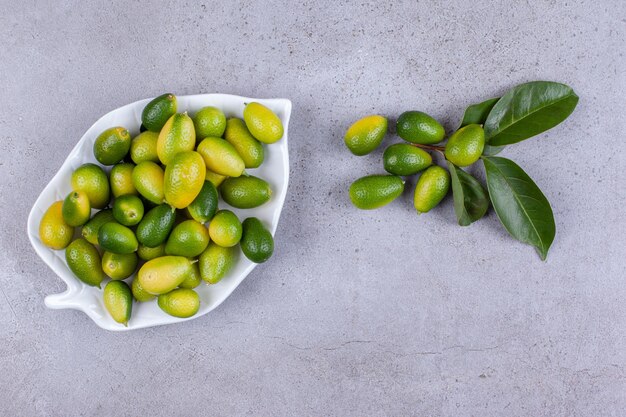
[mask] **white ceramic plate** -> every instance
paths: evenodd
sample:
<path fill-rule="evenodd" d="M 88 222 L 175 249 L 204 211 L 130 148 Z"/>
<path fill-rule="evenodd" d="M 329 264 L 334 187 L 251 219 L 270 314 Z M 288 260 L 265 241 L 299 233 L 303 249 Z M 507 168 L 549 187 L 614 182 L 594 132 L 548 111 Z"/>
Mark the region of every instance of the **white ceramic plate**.
<path fill-rule="evenodd" d="M 39 196 L 30 213 L 28 220 L 28 235 L 35 250 L 44 261 L 67 285 L 67 290 L 60 294 L 48 295 L 45 299 L 46 306 L 52 309 L 76 309 L 84 312 L 100 327 L 109 330 L 122 331 L 179 322 L 199 317 L 209 312 L 221 304 L 256 266 L 240 253 L 236 264 L 227 276 L 217 284 L 209 286 L 202 284 L 196 289 L 201 299 L 200 311 L 194 316 L 185 320 L 170 316 L 161 311 L 155 300 L 145 303 L 134 303 L 131 318 L 127 327 L 113 321 L 105 309 L 102 298 L 102 290 L 85 284 L 76 278 L 67 266 L 64 250 L 56 251 L 44 246 L 39 239 L 38 230 L 41 217 L 54 201 L 61 200 L 71 191 L 70 179 L 73 171 L 81 165 L 88 162 L 96 163 L 92 150 L 95 139 L 105 129 L 115 126 L 125 126 L 133 136 L 139 133 L 143 108 L 152 99 L 145 99 L 119 108 L 100 118 L 84 135 L 71 152 L 57 173 Z M 202 94 L 187 96 L 177 96 L 179 113 L 186 111 L 191 115 L 204 106 L 215 106 L 223 110 L 227 117 L 243 117 L 244 104 L 253 101 L 260 102 L 274 111 L 280 118 L 284 126 L 284 137 L 277 143 L 265 146 L 265 160 L 261 167 L 246 171 L 268 181 L 273 191 L 272 199 L 261 207 L 247 210 L 241 210 L 230 207 L 220 199 L 219 207 L 233 210 L 241 219 L 254 216 L 262 220 L 274 235 L 287 192 L 289 169 L 288 146 L 288 127 L 292 105 L 288 99 L 256 99 L 224 94 Z"/>

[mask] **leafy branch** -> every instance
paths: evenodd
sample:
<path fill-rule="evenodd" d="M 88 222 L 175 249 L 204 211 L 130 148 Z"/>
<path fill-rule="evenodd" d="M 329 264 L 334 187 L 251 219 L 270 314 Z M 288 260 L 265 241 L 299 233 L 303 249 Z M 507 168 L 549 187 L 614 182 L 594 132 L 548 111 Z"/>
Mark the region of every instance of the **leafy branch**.
<path fill-rule="evenodd" d="M 413 204 L 418 212 L 427 212 L 443 200 L 451 185 L 458 225 L 467 226 L 483 217 L 492 203 L 499 220 L 512 237 L 535 247 L 541 258 L 545 260 L 556 233 L 553 211 L 545 195 L 519 165 L 508 159 L 495 156 L 508 146 L 533 137 L 561 123 L 574 111 L 579 99 L 571 87 L 560 83 L 545 81 L 535 81 L 516 86 L 501 96 L 468 106 L 457 131 L 452 134 L 444 145 L 437 145 L 445 138 L 444 130 L 436 120 L 422 112 L 412 111 L 403 113 L 398 119 L 396 129 L 400 137 L 410 143 L 390 145 L 383 156 L 385 169 L 392 175 L 373 175 L 356 180 L 351 189 L 351 199 L 357 207 L 367 209 L 381 207 L 396 198 L 401 192 L 398 181 L 400 176 L 413 175 L 425 169 L 417 182 Z M 368 124 L 364 118 L 353 125 L 346 135 L 346 143 L 354 154 L 363 155 L 372 151 L 382 140 L 382 134 L 375 137 L 365 129 L 361 138 L 357 132 Z M 487 190 L 479 181 L 461 168 L 475 163 L 480 159 L 483 163 L 486 175 Z M 432 159 L 426 151 L 440 152 L 446 157 L 447 170 L 432 165 Z M 366 149 L 356 149 L 361 141 Z M 403 146 L 415 150 L 403 152 Z M 386 120 L 380 116 L 369 116 L 383 119 L 386 128 Z"/>

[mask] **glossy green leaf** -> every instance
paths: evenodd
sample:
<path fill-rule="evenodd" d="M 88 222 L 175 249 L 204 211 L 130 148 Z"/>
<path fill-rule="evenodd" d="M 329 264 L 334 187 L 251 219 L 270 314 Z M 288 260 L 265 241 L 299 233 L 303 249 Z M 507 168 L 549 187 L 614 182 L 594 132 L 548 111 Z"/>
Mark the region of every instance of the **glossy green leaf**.
<path fill-rule="evenodd" d="M 496 213 L 501 222 L 510 234 L 519 241 L 535 246 L 541 258 L 545 260 L 546 256 L 555 236 L 556 229 L 552 210 L 548 201 L 542 192 L 527 174 L 516 164 L 512 161 L 501 157 L 482 157 L 486 171 L 487 184 L 490 198 Z"/>
<path fill-rule="evenodd" d="M 480 182 L 471 175 L 460 168 L 447 161 L 448 167 L 450 172 L 455 212 L 460 226 L 467 226 L 483 217 L 487 211 L 489 206 L 489 197 L 485 189 Z"/>
<path fill-rule="evenodd" d="M 468 106 L 464 113 L 463 118 L 459 127 L 460 128 L 470 124 L 478 124 L 482 125 L 486 122 L 487 117 L 491 110 L 500 98 L 496 97 L 482 102 Z"/>
<path fill-rule="evenodd" d="M 486 142 L 493 146 L 498 146 L 512 144 L 529 138 L 545 131 L 557 125 L 567 118 L 573 111 L 578 101 L 578 97 L 570 87 L 559 83 L 543 81 L 535 81 L 516 86 L 504 95 L 492 108 L 484 124 Z"/>
<path fill-rule="evenodd" d="M 463 118 L 459 127 L 460 128 L 470 124 L 477 124 L 484 125 L 489 113 L 500 98 L 500 97 L 484 100 L 483 102 L 468 106 L 464 113 Z M 504 148 L 504 146 L 493 146 L 486 144 L 483 151 L 483 155 L 495 155 L 501 152 Z"/>
<path fill-rule="evenodd" d="M 493 156 L 499 154 L 504 148 L 505 150 L 505 146 L 492 146 L 488 144 L 485 144 L 484 147 L 483 151 L 483 155 L 489 156 Z"/>

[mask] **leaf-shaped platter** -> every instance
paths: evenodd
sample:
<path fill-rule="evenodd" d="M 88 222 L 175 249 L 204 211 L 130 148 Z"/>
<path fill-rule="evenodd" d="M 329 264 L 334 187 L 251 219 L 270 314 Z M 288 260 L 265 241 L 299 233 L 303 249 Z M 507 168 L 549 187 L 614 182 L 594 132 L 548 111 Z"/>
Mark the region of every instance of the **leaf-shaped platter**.
<path fill-rule="evenodd" d="M 115 322 L 105 309 L 102 297 L 102 290 L 85 284 L 76 278 L 67 266 L 64 250 L 56 251 L 44 246 L 40 240 L 38 230 L 41 218 L 47 209 L 54 201 L 61 200 L 71 191 L 70 179 L 73 171 L 81 165 L 88 162 L 97 163 L 93 155 L 93 144 L 97 136 L 105 129 L 116 126 L 124 126 L 134 136 L 139 133 L 143 108 L 152 99 L 145 99 L 119 108 L 108 113 L 90 127 L 71 152 L 57 173 L 44 189 L 31 210 L 28 220 L 28 236 L 36 252 L 42 259 L 67 285 L 67 289 L 62 293 L 46 296 L 45 305 L 52 309 L 73 309 L 82 311 L 103 329 L 119 331 L 143 328 L 189 320 L 206 314 L 221 304 L 256 266 L 240 253 L 235 266 L 223 280 L 211 286 L 202 284 L 196 289 L 201 299 L 200 311 L 191 318 L 184 319 L 170 316 L 160 310 L 155 300 L 144 303 L 134 302 L 132 315 L 127 327 Z M 243 117 L 244 104 L 255 101 L 267 106 L 277 114 L 284 126 L 284 137 L 275 144 L 265 145 L 265 161 L 259 168 L 246 171 L 251 174 L 265 179 L 272 187 L 272 197 L 269 202 L 255 209 L 242 210 L 230 207 L 220 199 L 218 207 L 233 210 L 241 220 L 251 216 L 258 217 L 274 235 L 287 192 L 289 171 L 288 142 L 288 127 L 292 105 L 288 99 L 256 99 L 224 94 L 201 94 L 186 96 L 177 96 L 179 112 L 187 111 L 191 116 L 204 106 L 214 106 L 223 110 L 227 117 Z"/>

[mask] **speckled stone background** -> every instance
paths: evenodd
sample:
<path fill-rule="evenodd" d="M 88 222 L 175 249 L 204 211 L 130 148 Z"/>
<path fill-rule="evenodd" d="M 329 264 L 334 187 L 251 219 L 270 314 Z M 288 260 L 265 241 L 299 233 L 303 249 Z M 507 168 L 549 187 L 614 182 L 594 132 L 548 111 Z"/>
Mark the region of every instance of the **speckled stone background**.
<path fill-rule="evenodd" d="M 319 416 L 626 416 L 626 181 L 625 177 L 626 85 L 626 3 L 622 1 L 445 1 L 344 3 L 334 1 L 272 2 L 117 2 L 109 6 L 97 1 L 45 2 L 1 0 L 0 5 L 0 290 L 0 416 L 190 416 L 194 415 Z M 290 128 L 291 184 L 277 236 L 275 258 L 256 269 L 222 306 L 207 316 L 186 323 L 119 334 L 100 330 L 82 312 L 46 310 L 43 296 L 63 290 L 62 282 L 37 258 L 25 235 L 27 214 L 34 201 L 84 131 L 103 114 L 122 105 L 167 91 L 183 94 L 221 92 L 260 97 L 289 97 L 295 105 Z M 408 109 L 421 109 L 439 118 L 451 132 L 466 105 L 501 94 L 515 84 L 537 78 L 570 83 L 582 99 L 571 118 L 550 132 L 507 149 L 502 155 L 516 160 L 542 188 L 554 208 L 558 231 L 547 262 L 541 262 L 533 249 L 510 239 L 492 211 L 484 220 L 465 229 L 456 225 L 451 199 L 419 219 L 413 212 L 410 192 L 382 210 L 363 212 L 352 208 L 346 190 L 359 175 L 381 172 L 380 152 L 363 158 L 350 156 L 341 139 L 350 122 L 373 111 L 393 117 Z"/>

